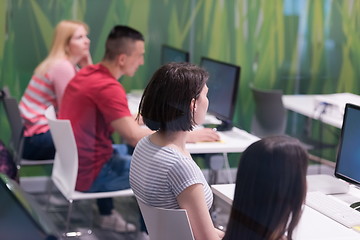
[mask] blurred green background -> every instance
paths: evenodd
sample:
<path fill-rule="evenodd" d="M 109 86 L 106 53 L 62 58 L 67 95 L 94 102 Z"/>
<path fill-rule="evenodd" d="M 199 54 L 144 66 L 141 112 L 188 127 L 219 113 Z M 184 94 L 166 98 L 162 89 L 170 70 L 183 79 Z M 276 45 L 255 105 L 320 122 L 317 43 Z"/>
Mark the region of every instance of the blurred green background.
<path fill-rule="evenodd" d="M 129 25 L 139 30 L 144 34 L 146 41 L 145 63 L 132 78 L 124 77 L 120 80 L 127 90 L 144 88 L 151 75 L 160 65 L 160 45 L 166 44 L 189 51 L 191 55 L 191 62 L 198 64 L 202 55 L 241 66 L 241 81 L 239 87 L 239 93 L 234 120 L 237 126 L 249 131 L 254 106 L 249 86 L 250 81 L 260 88 L 275 89 L 282 89 L 285 94 L 350 92 L 358 94 L 360 89 L 360 14 L 360 1 L 350 0 L 169 0 L 11 0 L 0 0 L 0 87 L 9 86 L 11 93 L 19 100 L 29 81 L 36 65 L 45 57 L 50 46 L 54 26 L 62 19 L 75 19 L 85 21 L 90 27 L 91 51 L 94 62 L 100 61 L 103 54 L 105 40 L 110 29 L 117 24 Z M 0 139 L 7 142 L 10 134 L 7 121 L 1 105 L 0 112 Z M 293 114 L 289 119 L 297 125 L 288 129 L 292 134 L 296 134 L 302 126 L 304 121 L 303 117 Z M 332 129 L 324 135 L 329 142 L 337 141 L 337 129 Z M 316 121 L 313 127 L 316 136 L 319 125 Z M 335 152 L 329 152 L 327 158 L 333 158 Z"/>

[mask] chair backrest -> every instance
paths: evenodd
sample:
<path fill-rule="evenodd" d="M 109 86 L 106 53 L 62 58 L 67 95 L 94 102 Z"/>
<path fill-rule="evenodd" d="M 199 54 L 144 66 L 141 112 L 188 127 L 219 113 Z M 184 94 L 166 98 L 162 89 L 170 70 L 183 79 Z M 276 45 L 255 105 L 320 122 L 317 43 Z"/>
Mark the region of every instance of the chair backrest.
<path fill-rule="evenodd" d="M 47 118 L 54 144 L 56 149 L 56 153 L 53 166 L 52 173 L 52 179 L 61 192 L 66 196 L 69 196 L 74 193 L 78 169 L 78 154 L 75 139 L 70 121 L 71 120 L 60 119 L 56 119 L 56 115 L 55 110 L 53 106 L 49 106 L 45 112 L 45 117 Z"/>
<path fill-rule="evenodd" d="M 136 199 L 138 203 L 146 225 L 150 238 L 156 240 L 194 240 L 194 238 L 186 210 L 182 209 L 167 209 L 155 207 L 147 205 L 144 201 L 139 198 Z"/>
<path fill-rule="evenodd" d="M 252 121 L 251 132 L 255 135 L 259 137 L 263 137 L 271 135 L 281 135 L 285 134 L 287 121 L 287 112 L 283 104 L 282 99 L 282 90 L 264 90 L 258 89 L 251 85 L 250 86 L 253 94 L 253 98 L 255 103 L 255 112 Z"/>
<path fill-rule="evenodd" d="M 23 143 L 23 135 L 24 127 L 23 122 L 18 105 L 18 101 L 13 97 L 11 97 L 9 91 L 5 89 L 4 91 L 4 95 L 2 100 L 4 108 L 10 127 L 11 131 L 10 146 L 12 150 L 14 155 L 14 159 L 17 165 L 21 164 L 20 163 L 22 151 Z"/>

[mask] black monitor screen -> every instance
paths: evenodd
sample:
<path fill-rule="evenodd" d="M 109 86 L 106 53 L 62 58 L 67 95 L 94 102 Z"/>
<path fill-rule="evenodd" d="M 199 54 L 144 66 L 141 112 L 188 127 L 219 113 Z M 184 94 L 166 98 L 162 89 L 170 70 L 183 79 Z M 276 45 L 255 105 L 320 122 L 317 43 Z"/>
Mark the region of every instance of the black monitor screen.
<path fill-rule="evenodd" d="M 207 84 L 209 89 L 208 93 L 209 105 L 208 112 L 216 117 L 223 122 L 223 125 L 229 125 L 228 127 L 222 126 L 226 128 L 222 130 L 227 130 L 232 127 L 232 120 L 234 112 L 240 78 L 240 66 L 238 66 L 231 64 L 203 57 L 202 56 L 200 65 L 209 72 L 209 78 Z"/>
<path fill-rule="evenodd" d="M 17 183 L 8 178 L 4 175 L 0 173 L 0 239 L 25 240 L 51 240 L 58 239 L 58 235 L 57 230 L 45 213 L 30 195 L 26 194 Z"/>
<path fill-rule="evenodd" d="M 338 152 L 336 165 L 335 172 L 335 176 L 344 180 L 351 183 L 360 184 L 360 146 L 359 148 L 360 140 L 360 129 L 359 125 L 360 121 L 360 106 L 350 104 L 346 104 L 342 127 L 340 143 Z"/>
<path fill-rule="evenodd" d="M 189 53 L 186 51 L 179 49 L 166 45 L 162 45 L 161 54 L 161 63 L 164 64 L 171 62 L 189 62 Z"/>

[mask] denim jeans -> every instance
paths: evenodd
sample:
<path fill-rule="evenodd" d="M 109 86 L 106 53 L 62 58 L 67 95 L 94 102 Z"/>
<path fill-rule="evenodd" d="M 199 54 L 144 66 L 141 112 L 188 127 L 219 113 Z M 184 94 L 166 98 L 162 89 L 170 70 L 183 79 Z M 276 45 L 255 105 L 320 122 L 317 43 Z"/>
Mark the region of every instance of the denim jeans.
<path fill-rule="evenodd" d="M 24 139 L 22 157 L 26 159 L 33 160 L 40 160 L 53 159 L 55 155 L 55 148 L 52 139 L 50 131 L 51 130 L 47 131 L 47 132 L 31 136 L 32 137 L 24 137 Z"/>
<path fill-rule="evenodd" d="M 131 157 L 128 153 L 127 146 L 123 144 L 114 144 L 113 147 L 114 150 L 111 159 L 104 165 L 99 174 L 88 191 L 86 192 L 96 192 L 113 191 L 125 189 L 130 188 L 129 179 L 129 173 Z M 114 207 L 112 198 L 103 198 L 101 199 L 97 199 L 97 204 L 101 215 L 109 215 Z"/>

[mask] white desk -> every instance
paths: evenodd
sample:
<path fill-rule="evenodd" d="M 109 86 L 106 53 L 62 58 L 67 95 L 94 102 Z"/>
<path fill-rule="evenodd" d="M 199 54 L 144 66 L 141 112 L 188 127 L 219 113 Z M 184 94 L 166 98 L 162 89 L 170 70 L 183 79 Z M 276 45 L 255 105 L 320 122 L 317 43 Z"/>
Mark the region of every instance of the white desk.
<path fill-rule="evenodd" d="M 187 150 L 192 154 L 203 153 L 238 153 L 242 152 L 251 144 L 259 139 L 258 137 L 254 136 L 243 130 L 242 130 L 235 127 L 230 131 L 218 132 L 221 138 L 221 142 L 209 142 L 187 143 L 186 146 Z"/>
<path fill-rule="evenodd" d="M 311 208 L 304 205 L 304 211 L 301 218 L 295 233 L 294 234 L 294 239 L 297 240 L 360 240 L 360 233 L 357 232 L 342 225 L 322 214 Z M 219 184 L 217 185 L 212 185 L 211 187 L 215 195 L 222 199 L 226 202 L 231 205 L 234 195 L 235 184 Z M 360 190 L 353 187 L 351 187 L 348 194 L 352 196 L 360 196 Z"/>
<path fill-rule="evenodd" d="M 338 128 L 342 128 L 343 115 L 346 102 L 347 103 L 352 103 L 360 106 L 360 96 L 354 94 L 348 93 L 337 93 L 335 94 L 306 95 L 284 95 L 282 99 L 285 108 L 301 114 L 311 118 L 319 120 L 325 123 Z M 331 104 L 326 107 L 326 111 L 323 115 L 321 113 L 325 106 L 320 104 L 325 102 Z"/>

